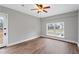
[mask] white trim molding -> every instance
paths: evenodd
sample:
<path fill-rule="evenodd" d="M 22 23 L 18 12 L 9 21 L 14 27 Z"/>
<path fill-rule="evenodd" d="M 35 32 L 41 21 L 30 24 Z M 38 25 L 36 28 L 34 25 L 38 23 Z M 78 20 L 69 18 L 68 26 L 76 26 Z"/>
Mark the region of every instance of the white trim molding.
<path fill-rule="evenodd" d="M 41 36 L 38 35 L 34 36 L 30 38 L 26 39 L 16 42 L 8 44 L 7 46 L 11 46 L 21 43 L 31 40 L 35 39 L 36 38 L 40 37 Z"/>
<path fill-rule="evenodd" d="M 78 46 L 79 49 L 79 43 L 77 44 Z"/>
<path fill-rule="evenodd" d="M 73 43 L 77 44 L 78 42 L 73 41 L 65 39 L 67 40 L 64 40 L 64 38 L 57 37 L 45 35 L 41 35 L 41 37 L 45 37 L 54 39 L 63 41 Z"/>

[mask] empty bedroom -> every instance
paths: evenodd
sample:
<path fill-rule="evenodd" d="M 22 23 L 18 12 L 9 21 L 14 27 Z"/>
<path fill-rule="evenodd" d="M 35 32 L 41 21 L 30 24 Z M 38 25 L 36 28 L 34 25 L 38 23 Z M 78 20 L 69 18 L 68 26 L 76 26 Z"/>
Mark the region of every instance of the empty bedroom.
<path fill-rule="evenodd" d="M 79 52 L 79 36 L 78 38 L 79 32 L 79 4 L 0 4 L 0 54 L 78 54 Z"/>

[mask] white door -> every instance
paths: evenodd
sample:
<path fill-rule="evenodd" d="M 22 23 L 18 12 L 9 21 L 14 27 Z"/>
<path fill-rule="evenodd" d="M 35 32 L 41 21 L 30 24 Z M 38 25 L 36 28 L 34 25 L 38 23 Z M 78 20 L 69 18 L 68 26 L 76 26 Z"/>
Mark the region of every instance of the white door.
<path fill-rule="evenodd" d="M 0 40 L 0 47 L 2 47 L 7 46 L 8 42 L 8 19 L 6 14 L 0 13 L 0 37 L 1 35 Z"/>

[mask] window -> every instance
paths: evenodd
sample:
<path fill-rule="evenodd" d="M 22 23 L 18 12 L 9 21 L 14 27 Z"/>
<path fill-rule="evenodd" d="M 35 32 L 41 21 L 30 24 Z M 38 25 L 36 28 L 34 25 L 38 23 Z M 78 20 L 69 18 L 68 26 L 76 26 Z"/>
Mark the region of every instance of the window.
<path fill-rule="evenodd" d="M 47 35 L 49 35 L 59 37 L 64 38 L 64 22 L 57 22 L 55 23 L 47 23 Z"/>

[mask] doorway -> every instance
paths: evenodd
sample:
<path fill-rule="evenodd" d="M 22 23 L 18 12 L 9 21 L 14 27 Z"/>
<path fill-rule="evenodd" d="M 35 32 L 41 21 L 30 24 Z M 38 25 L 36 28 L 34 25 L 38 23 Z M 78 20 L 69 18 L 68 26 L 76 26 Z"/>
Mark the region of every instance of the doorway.
<path fill-rule="evenodd" d="M 8 15 L 7 14 L 1 13 L 0 14 L 0 47 L 2 47 L 7 46 L 8 42 L 8 17 L 7 19 Z"/>

